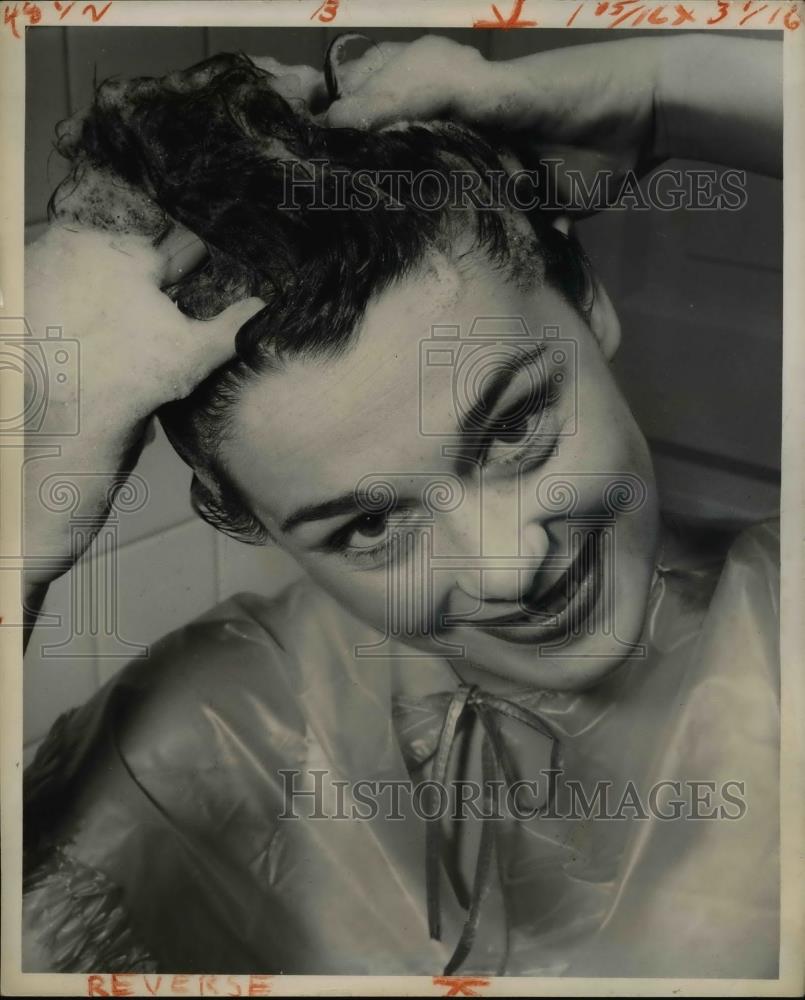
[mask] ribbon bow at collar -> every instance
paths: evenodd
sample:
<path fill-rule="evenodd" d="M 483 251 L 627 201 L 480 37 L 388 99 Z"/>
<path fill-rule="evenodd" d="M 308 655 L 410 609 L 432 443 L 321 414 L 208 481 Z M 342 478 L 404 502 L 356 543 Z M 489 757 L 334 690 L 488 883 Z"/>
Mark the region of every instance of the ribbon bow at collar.
<path fill-rule="evenodd" d="M 483 726 L 482 767 L 484 806 L 480 842 L 466 920 L 461 935 L 451 958 L 444 969 L 444 975 L 450 975 L 462 964 L 472 949 L 479 923 L 481 906 L 491 887 L 496 826 L 492 808 L 495 784 L 510 787 L 516 780 L 516 772 L 498 722 L 501 717 L 514 719 L 551 740 L 550 769 L 559 770 L 560 744 L 557 735 L 544 719 L 519 704 L 486 692 L 478 687 L 461 684 L 449 698 L 435 749 L 420 742 L 409 749 L 418 763 L 433 756 L 432 781 L 436 787 L 444 787 L 459 724 L 467 712 L 473 712 Z M 429 932 L 432 939 L 441 940 L 440 866 L 442 842 L 442 828 L 440 816 L 426 820 L 426 890 Z M 404 702 L 399 700 L 397 715 L 405 713 L 399 709 Z"/>

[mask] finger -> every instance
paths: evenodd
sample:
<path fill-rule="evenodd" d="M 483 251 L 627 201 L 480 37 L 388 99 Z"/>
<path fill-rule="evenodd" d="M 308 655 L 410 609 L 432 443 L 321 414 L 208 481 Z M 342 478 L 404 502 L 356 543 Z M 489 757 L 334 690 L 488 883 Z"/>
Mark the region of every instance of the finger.
<path fill-rule="evenodd" d="M 354 91 L 366 81 L 373 74 L 380 71 L 398 56 L 410 47 L 410 43 L 398 42 L 385 42 L 377 43 L 367 36 L 368 46 L 365 51 L 353 58 L 348 55 L 342 67 L 346 75 L 345 83 L 350 92 Z"/>
<path fill-rule="evenodd" d="M 326 90 L 323 72 L 305 64 L 286 65 L 281 63 L 272 56 L 250 56 L 251 61 L 257 66 L 271 73 L 277 78 L 273 85 L 277 92 L 288 100 L 298 99 L 310 104 L 322 98 Z"/>
<path fill-rule="evenodd" d="M 348 127 L 362 129 L 379 128 L 403 120 L 432 120 L 445 114 L 449 110 L 444 95 L 429 89 L 396 95 L 388 93 L 361 94 L 345 97 L 333 103 L 328 110 L 326 120 L 330 127 Z"/>
<path fill-rule="evenodd" d="M 160 286 L 171 285 L 198 267 L 207 256 L 207 247 L 199 237 L 183 226 L 177 224 L 173 226 L 167 235 L 158 245 L 158 250 L 163 263 L 163 269 L 159 279 Z"/>
<path fill-rule="evenodd" d="M 366 85 L 368 81 L 384 74 L 385 67 L 398 53 L 407 46 L 403 43 L 383 43 L 379 45 L 367 36 L 357 34 L 346 36 L 340 47 L 337 40 L 333 43 L 328 54 L 328 60 L 332 70 L 337 79 L 338 96 L 352 95 Z M 350 55 L 362 44 L 366 49 L 359 55 Z"/>
<path fill-rule="evenodd" d="M 265 302 L 255 296 L 233 304 L 212 319 L 207 321 L 189 320 L 189 331 L 191 335 L 192 358 L 185 358 L 185 377 L 178 382 L 179 395 L 185 396 L 194 389 L 197 384 L 218 367 L 235 357 L 235 338 L 240 328 L 259 311 L 265 307 Z"/>
<path fill-rule="evenodd" d="M 344 97 L 333 102 L 327 111 L 325 117 L 326 124 L 331 127 L 340 128 L 347 128 L 370 129 L 375 122 L 377 112 L 376 99 L 355 97 Z"/>

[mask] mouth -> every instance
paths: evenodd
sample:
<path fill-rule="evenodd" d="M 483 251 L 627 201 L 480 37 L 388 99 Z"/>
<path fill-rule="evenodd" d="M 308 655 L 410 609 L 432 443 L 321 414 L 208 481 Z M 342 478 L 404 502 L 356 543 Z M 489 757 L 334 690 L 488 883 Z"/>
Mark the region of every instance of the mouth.
<path fill-rule="evenodd" d="M 565 571 L 548 590 L 538 595 L 533 590 L 521 600 L 519 610 L 491 619 L 454 619 L 451 624 L 471 628 L 511 643 L 527 645 L 577 634 L 589 619 L 598 602 L 602 588 L 603 562 L 600 528 L 587 531 L 575 557 Z"/>

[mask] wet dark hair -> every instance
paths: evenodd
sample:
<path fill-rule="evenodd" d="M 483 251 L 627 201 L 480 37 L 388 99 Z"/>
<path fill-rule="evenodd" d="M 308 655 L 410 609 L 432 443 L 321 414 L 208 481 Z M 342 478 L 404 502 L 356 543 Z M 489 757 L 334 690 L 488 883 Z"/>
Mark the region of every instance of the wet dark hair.
<path fill-rule="evenodd" d="M 246 381 L 274 368 L 282 358 L 297 355 L 336 356 L 348 346 L 371 298 L 417 269 L 434 248 L 448 253 L 461 240 L 517 281 L 547 281 L 583 313 L 590 311 L 590 284 L 582 251 L 538 210 L 531 213 L 528 236 L 513 222 L 514 210 L 471 205 L 424 208 L 438 200 L 439 180 L 458 170 L 477 172 L 488 195 L 491 177 L 504 171 L 503 152 L 473 131 L 451 122 L 409 123 L 377 131 L 324 127 L 299 102 L 295 107 L 276 92 L 274 76 L 242 54 L 222 54 L 164 78 L 112 79 L 97 87 L 92 105 L 60 126 L 56 148 L 73 163 L 70 174 L 50 199 L 50 218 L 146 234 L 158 242 L 178 223 L 202 238 L 209 254 L 201 267 L 164 289 L 184 313 L 203 320 L 247 296 L 259 296 L 268 304 L 237 332 L 236 357 L 208 377 L 189 397 L 161 408 L 159 417 L 175 449 L 194 470 L 191 501 L 199 515 L 223 532 L 256 545 L 267 540 L 266 527 L 248 510 L 218 457 L 228 418 Z M 370 185 L 372 206 L 364 210 L 321 208 L 352 197 L 365 199 Z M 296 187 L 289 201 L 289 171 L 311 183 Z M 407 177 L 431 178 L 416 193 Z M 384 172 L 398 179 L 390 188 L 377 181 Z"/>

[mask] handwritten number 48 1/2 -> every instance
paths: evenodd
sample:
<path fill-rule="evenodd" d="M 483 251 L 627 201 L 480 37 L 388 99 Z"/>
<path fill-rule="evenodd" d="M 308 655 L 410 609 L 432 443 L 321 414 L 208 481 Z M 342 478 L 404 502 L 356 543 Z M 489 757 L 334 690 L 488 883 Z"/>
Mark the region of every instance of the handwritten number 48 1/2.
<path fill-rule="evenodd" d="M 35 26 L 43 22 L 43 15 L 50 11 L 57 14 L 60 22 L 68 15 L 76 4 L 76 0 L 52 0 L 47 6 L 28 0 L 22 3 L 4 4 L 3 24 L 9 26 L 14 37 L 22 38 L 19 28 L 22 26 L 21 21 L 26 22 L 24 26 Z M 102 20 L 112 5 L 113 0 L 109 0 L 104 6 L 94 3 L 86 3 L 81 10 L 82 16 L 90 18 L 92 22 L 96 23 Z"/>

